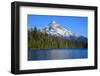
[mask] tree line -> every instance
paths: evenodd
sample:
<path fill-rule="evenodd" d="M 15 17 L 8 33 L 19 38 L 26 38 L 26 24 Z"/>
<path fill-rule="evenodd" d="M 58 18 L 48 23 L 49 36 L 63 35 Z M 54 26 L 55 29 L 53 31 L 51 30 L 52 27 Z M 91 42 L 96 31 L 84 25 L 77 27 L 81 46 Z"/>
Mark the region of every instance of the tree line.
<path fill-rule="evenodd" d="M 84 42 L 77 40 L 66 40 L 60 37 L 57 37 L 50 35 L 49 34 L 40 32 L 35 26 L 34 29 L 28 30 L 28 48 L 31 49 L 43 49 L 56 48 L 87 48 L 87 44 L 84 44 Z"/>

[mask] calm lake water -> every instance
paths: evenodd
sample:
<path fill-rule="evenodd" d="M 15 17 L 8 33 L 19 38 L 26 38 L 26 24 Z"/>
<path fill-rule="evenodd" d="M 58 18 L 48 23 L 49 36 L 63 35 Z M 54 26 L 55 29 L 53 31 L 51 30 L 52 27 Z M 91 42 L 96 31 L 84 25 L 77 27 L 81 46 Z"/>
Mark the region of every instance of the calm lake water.
<path fill-rule="evenodd" d="M 43 50 L 45 49 L 41 50 L 43 49 L 39 50 L 34 50 L 30 49 L 29 51 L 28 49 L 28 58 L 29 62 L 31 60 L 51 60 L 64 59 L 79 59 L 88 58 L 88 50 L 86 49 L 47 49 Z"/>

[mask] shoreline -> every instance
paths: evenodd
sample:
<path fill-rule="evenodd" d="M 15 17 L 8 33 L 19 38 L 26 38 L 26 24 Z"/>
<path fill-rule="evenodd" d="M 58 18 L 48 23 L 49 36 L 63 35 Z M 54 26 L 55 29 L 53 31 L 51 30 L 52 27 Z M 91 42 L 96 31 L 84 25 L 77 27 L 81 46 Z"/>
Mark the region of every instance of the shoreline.
<path fill-rule="evenodd" d="M 39 50 L 46 50 L 57 49 L 89 49 L 87 48 L 48 48 L 40 49 L 36 49 L 28 48 L 28 51 L 31 50 L 37 51 L 36 50 L 38 51 Z"/>

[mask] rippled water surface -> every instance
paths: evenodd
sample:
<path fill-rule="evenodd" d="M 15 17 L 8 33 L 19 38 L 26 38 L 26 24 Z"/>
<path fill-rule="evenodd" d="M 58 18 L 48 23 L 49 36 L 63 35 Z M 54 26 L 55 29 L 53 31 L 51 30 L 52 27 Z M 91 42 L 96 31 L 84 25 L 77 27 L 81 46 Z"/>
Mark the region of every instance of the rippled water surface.
<path fill-rule="evenodd" d="M 80 59 L 84 58 L 88 58 L 88 50 L 86 49 L 47 49 L 43 50 L 45 49 L 41 50 L 43 49 L 39 50 L 34 50 L 30 49 L 29 51 L 28 49 L 28 59 L 29 61 L 34 60 L 50 60 L 63 59 L 78 59 L 82 58 Z"/>

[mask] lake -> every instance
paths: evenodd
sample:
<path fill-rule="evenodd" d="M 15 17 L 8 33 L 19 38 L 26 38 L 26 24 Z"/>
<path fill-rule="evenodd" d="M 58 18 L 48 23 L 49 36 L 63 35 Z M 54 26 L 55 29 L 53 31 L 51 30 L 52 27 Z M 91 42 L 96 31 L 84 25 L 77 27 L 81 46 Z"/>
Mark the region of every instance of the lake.
<path fill-rule="evenodd" d="M 64 59 L 79 59 L 88 58 L 88 52 L 87 48 L 82 49 L 84 48 L 81 49 L 78 49 L 74 48 L 76 49 L 47 49 L 35 50 L 29 49 L 28 52 L 28 59 L 29 61 L 38 60 L 51 60 Z"/>

